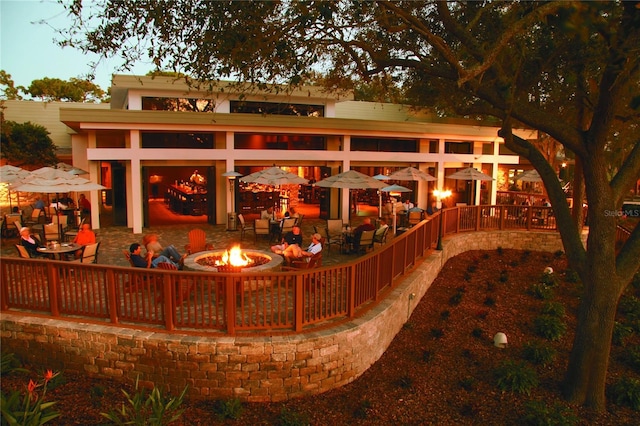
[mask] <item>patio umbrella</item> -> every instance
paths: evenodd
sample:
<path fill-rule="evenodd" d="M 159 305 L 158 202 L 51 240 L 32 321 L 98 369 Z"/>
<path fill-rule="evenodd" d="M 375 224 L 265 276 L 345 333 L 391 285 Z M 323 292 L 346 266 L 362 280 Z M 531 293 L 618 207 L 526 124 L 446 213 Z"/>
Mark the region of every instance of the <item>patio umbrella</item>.
<path fill-rule="evenodd" d="M 60 169 L 69 173 L 76 175 L 88 174 L 89 172 L 63 162 L 58 162 L 55 167 L 56 169 Z"/>
<path fill-rule="evenodd" d="M 533 169 L 524 172 L 514 177 L 514 180 L 521 180 L 525 182 L 541 182 L 542 180 L 537 170 Z"/>
<path fill-rule="evenodd" d="M 389 176 L 391 180 L 392 179 L 402 181 L 436 181 L 437 179 L 429 174 L 422 171 L 416 168 L 412 167 L 406 167 L 408 168 L 401 169 L 393 173 Z"/>
<path fill-rule="evenodd" d="M 15 186 L 21 184 L 23 179 L 24 179 L 30 175 L 28 171 L 15 166 L 9 165 L 5 165 L 0 167 L 0 182 L 7 185 L 8 196 L 10 205 L 10 209 L 12 209 L 11 190 L 11 186 Z"/>
<path fill-rule="evenodd" d="M 30 172 L 32 177 L 42 178 L 51 180 L 56 178 L 71 179 L 77 176 L 64 170 L 50 167 L 43 167 Z"/>
<path fill-rule="evenodd" d="M 469 167 L 456 172 L 446 177 L 452 179 L 460 180 L 479 181 L 490 181 L 494 180 L 492 177 L 475 169 L 476 168 Z M 473 201 L 474 188 L 472 184 L 471 199 Z"/>
<path fill-rule="evenodd" d="M 382 188 L 381 191 L 388 192 L 412 192 L 412 190 L 403 186 L 395 184 Z M 395 206 L 393 206 L 393 227 L 394 235 L 396 232 L 397 223 L 396 218 L 396 213 Z"/>
<path fill-rule="evenodd" d="M 285 171 L 278 167 L 274 166 L 239 178 L 241 181 L 251 183 L 256 183 L 275 186 L 289 184 L 304 184 L 308 183 L 308 180 L 298 176 L 298 175 Z"/>
<path fill-rule="evenodd" d="M 361 189 L 370 189 L 368 188 L 378 189 L 385 188 L 387 184 L 365 174 L 352 170 L 350 170 L 345 172 L 334 175 L 315 183 L 315 186 L 330 188 Z"/>

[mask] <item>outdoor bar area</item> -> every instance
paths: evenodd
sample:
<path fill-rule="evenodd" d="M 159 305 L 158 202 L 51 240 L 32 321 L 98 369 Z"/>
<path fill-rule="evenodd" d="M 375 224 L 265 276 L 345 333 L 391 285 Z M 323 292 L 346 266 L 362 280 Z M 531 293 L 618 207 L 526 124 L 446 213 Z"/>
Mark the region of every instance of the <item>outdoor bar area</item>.
<path fill-rule="evenodd" d="M 168 185 L 165 195 L 165 202 L 172 211 L 178 214 L 185 215 L 192 215 L 197 216 L 205 214 L 207 207 L 207 194 L 208 192 L 206 184 L 207 182 L 205 177 L 195 170 L 188 180 L 175 180 L 173 184 Z"/>

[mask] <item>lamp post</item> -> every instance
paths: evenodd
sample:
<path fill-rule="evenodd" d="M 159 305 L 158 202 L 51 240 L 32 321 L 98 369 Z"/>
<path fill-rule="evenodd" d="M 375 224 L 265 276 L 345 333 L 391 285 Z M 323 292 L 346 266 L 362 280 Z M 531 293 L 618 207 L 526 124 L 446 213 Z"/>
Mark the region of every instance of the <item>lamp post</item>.
<path fill-rule="evenodd" d="M 441 251 L 443 248 L 442 244 L 443 232 L 443 226 L 444 216 L 442 210 L 442 199 L 445 199 L 452 195 L 450 190 L 441 190 L 435 189 L 432 194 L 437 198 L 437 202 L 440 206 L 440 217 L 439 228 L 438 241 L 436 249 Z"/>
<path fill-rule="evenodd" d="M 234 188 L 235 186 L 235 179 L 240 176 L 242 176 L 241 174 L 235 171 L 228 171 L 222 174 L 222 176 L 227 177 L 229 182 L 229 186 L 231 199 L 231 212 L 228 213 L 228 222 L 227 231 L 233 231 L 237 230 L 236 223 L 235 200 Z"/>

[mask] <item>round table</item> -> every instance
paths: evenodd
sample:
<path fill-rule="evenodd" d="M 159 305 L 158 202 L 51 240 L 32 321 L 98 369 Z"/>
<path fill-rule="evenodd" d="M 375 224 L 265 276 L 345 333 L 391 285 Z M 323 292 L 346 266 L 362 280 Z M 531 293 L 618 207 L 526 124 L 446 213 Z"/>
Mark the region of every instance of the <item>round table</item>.
<path fill-rule="evenodd" d="M 46 247 L 40 247 L 36 250 L 40 253 L 51 255 L 55 258 L 56 254 L 60 260 L 64 260 L 62 255 L 68 253 L 74 252 L 82 248 L 82 245 L 74 243 L 63 243 L 61 244 L 57 244 L 56 246 L 50 245 Z"/>

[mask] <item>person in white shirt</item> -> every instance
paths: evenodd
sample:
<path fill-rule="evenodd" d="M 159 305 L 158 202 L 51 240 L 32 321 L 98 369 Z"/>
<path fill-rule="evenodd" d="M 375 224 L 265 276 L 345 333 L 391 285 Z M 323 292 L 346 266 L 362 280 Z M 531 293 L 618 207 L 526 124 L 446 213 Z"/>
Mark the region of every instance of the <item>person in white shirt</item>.
<path fill-rule="evenodd" d="M 304 251 L 297 245 L 291 245 L 287 247 L 284 252 L 285 259 L 289 263 L 294 260 L 304 259 L 308 261 L 310 257 L 322 251 L 322 246 L 321 242 L 322 236 L 318 233 L 314 233 L 312 236 L 312 241 L 308 248 Z"/>

